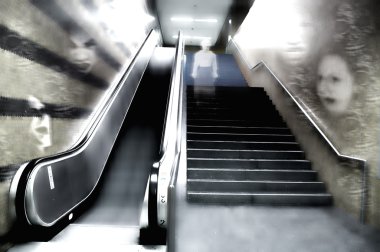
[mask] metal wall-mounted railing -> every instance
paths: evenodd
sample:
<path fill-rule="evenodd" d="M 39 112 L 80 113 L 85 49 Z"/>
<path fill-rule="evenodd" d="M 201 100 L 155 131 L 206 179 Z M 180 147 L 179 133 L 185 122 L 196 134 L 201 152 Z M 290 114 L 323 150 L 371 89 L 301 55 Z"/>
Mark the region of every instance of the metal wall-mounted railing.
<path fill-rule="evenodd" d="M 297 99 L 292 93 L 281 81 L 264 61 L 262 60 L 254 66 L 251 65 L 237 44 L 233 39 L 230 39 L 228 47 L 231 52 L 236 52 L 241 59 L 251 72 L 255 72 L 259 67 L 264 67 L 288 95 L 316 130 L 322 138 L 327 144 L 330 149 L 335 153 L 339 161 L 343 163 L 347 163 L 354 167 L 360 168 L 362 181 L 361 188 L 360 217 L 360 222 L 365 223 L 366 221 L 367 206 L 368 190 L 368 172 L 367 161 L 363 159 L 352 156 L 342 154 L 335 146 L 333 143 L 315 121 L 313 118 L 307 105 L 302 102 L 302 100 Z"/>
<path fill-rule="evenodd" d="M 174 182 L 178 170 L 180 153 L 181 153 L 181 143 L 183 123 L 182 113 L 184 88 L 183 83 L 184 45 L 183 37 L 181 32 L 179 32 L 170 86 L 168 100 L 164 129 L 162 138 L 160 156 L 159 161 L 153 165 L 149 186 L 149 225 L 158 226 L 163 228 L 167 228 L 168 218 L 168 202 L 169 188 L 170 184 Z"/>

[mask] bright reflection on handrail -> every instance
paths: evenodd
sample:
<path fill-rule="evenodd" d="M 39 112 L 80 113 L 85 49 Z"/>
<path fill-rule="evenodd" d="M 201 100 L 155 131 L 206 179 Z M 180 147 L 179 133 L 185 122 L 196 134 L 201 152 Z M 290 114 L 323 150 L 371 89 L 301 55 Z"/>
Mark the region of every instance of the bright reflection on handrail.
<path fill-rule="evenodd" d="M 183 87 L 182 74 L 184 47 L 183 37 L 179 31 L 176 53 L 170 88 L 169 100 L 168 104 L 161 150 L 161 157 L 158 163 L 154 164 L 154 167 L 158 167 L 157 199 L 157 217 L 158 225 L 162 227 L 166 227 L 168 218 L 167 214 L 168 208 L 168 190 L 171 179 L 177 168 L 179 161 L 179 155 L 181 151 L 182 114 L 182 97 Z"/>

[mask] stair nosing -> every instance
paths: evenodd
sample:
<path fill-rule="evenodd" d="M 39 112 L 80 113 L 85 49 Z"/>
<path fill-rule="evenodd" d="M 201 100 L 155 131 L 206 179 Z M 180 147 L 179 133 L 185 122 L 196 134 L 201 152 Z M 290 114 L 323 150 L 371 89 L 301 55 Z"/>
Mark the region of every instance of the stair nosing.
<path fill-rule="evenodd" d="M 201 140 L 191 139 L 187 139 L 187 141 L 196 142 L 212 142 L 221 143 L 219 142 L 226 143 L 250 143 L 267 144 L 292 144 L 299 145 L 299 143 L 295 141 L 293 142 L 272 142 L 264 141 L 266 142 L 252 141 L 243 141 L 225 140 Z"/>
<path fill-rule="evenodd" d="M 219 183 L 257 183 L 276 184 L 322 184 L 323 186 L 324 182 L 318 181 L 297 181 L 277 180 L 279 181 L 273 180 L 235 180 L 215 179 L 195 179 L 189 178 L 191 179 L 187 179 L 187 182 L 200 182 Z"/>
<path fill-rule="evenodd" d="M 234 168 L 206 168 L 196 167 L 192 167 L 187 169 L 189 170 L 187 171 L 221 171 L 225 172 L 228 171 L 236 172 L 240 172 L 244 171 L 244 172 L 248 171 L 253 172 L 280 172 L 297 173 L 295 172 L 317 173 L 317 172 L 313 170 L 295 169 L 254 169 L 246 168 L 248 169 Z"/>
<path fill-rule="evenodd" d="M 279 153 L 277 152 L 283 153 L 281 152 L 290 153 L 304 153 L 304 151 L 300 150 L 258 150 L 240 149 L 217 149 L 219 148 L 214 149 L 210 149 L 206 148 L 207 149 L 201 148 L 187 148 L 187 150 L 198 151 L 223 151 L 228 152 L 226 151 L 241 152 L 272 152 Z"/>
<path fill-rule="evenodd" d="M 215 126 L 209 125 L 211 126 L 203 125 L 198 125 L 188 124 L 187 127 L 205 127 L 222 128 L 228 128 L 245 129 L 285 129 L 289 130 L 289 128 L 287 127 L 264 127 L 246 126 L 247 127 L 241 126 L 229 126 L 219 125 Z"/>
<path fill-rule="evenodd" d="M 332 197 L 332 195 L 328 193 L 280 193 L 282 192 L 276 193 L 253 193 L 241 192 L 243 193 L 235 192 L 210 192 L 202 191 L 198 192 L 194 191 L 188 191 L 187 194 L 200 195 L 214 195 L 233 196 L 249 196 L 253 195 L 264 196 L 300 196 L 327 197 Z"/>
<path fill-rule="evenodd" d="M 214 132 L 192 132 L 188 131 L 187 134 L 192 134 L 209 135 L 215 135 L 219 134 L 224 135 L 230 135 L 247 136 L 280 136 L 282 137 L 287 136 L 291 137 L 294 135 L 288 134 L 261 134 L 243 133 L 226 133 L 218 132 L 220 133 Z"/>
<path fill-rule="evenodd" d="M 252 161 L 267 162 L 271 161 L 270 162 L 276 161 L 274 162 L 299 162 L 310 163 L 310 161 L 309 160 L 291 159 L 248 159 L 228 158 L 201 158 L 189 157 L 186 159 L 191 160 L 217 160 L 236 161 L 242 161 L 247 162 Z"/>
<path fill-rule="evenodd" d="M 235 122 L 251 122 L 250 120 L 246 120 L 234 119 L 212 119 L 196 118 L 187 118 L 188 122 L 190 120 L 208 121 L 216 121 L 218 122 L 222 121 L 226 122 L 224 121 Z"/>

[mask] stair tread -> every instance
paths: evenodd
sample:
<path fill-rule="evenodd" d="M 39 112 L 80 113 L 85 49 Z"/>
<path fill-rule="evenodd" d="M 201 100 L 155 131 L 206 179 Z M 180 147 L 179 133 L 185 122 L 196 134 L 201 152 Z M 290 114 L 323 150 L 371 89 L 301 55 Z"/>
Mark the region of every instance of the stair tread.
<path fill-rule="evenodd" d="M 266 172 L 303 172 L 316 173 L 316 171 L 312 170 L 293 169 L 262 169 L 238 168 L 211 168 L 189 167 L 188 170 L 192 171 L 196 171 L 200 170 L 205 171 L 231 171 L 235 172 L 244 171 Z"/>
<path fill-rule="evenodd" d="M 201 140 L 187 139 L 187 142 L 198 142 L 203 143 L 201 142 L 210 143 L 238 143 L 257 144 L 290 144 L 299 145 L 297 142 L 293 141 L 288 141 L 284 142 L 280 141 L 248 141 L 230 140 Z"/>
<path fill-rule="evenodd" d="M 200 192 L 188 191 L 188 194 L 199 195 L 222 195 L 241 196 L 250 195 L 269 196 L 302 196 L 321 197 L 331 197 L 331 194 L 327 193 L 292 193 L 284 192 L 268 193 L 264 193 L 256 192 L 258 193 L 246 192 L 210 192 L 202 191 Z"/>
<path fill-rule="evenodd" d="M 215 179 L 196 179 L 190 178 L 192 179 L 187 179 L 188 182 L 201 182 L 220 183 L 265 183 L 272 184 L 270 183 L 277 184 L 324 184 L 324 182 L 316 181 L 296 181 L 278 180 L 279 181 L 273 180 L 235 180 Z"/>
<path fill-rule="evenodd" d="M 191 160 L 218 160 L 237 161 L 245 161 L 249 162 L 250 161 L 269 162 L 297 162 L 302 163 L 300 162 L 306 163 L 310 163 L 310 161 L 306 160 L 298 160 L 280 159 L 256 159 L 248 158 L 244 159 L 234 158 L 201 158 L 189 157 L 186 159 Z"/>
<path fill-rule="evenodd" d="M 259 134 L 251 133 L 231 133 L 207 132 L 187 132 L 187 134 L 192 134 L 209 135 L 227 135 L 248 136 L 282 136 L 280 137 L 288 136 L 293 137 L 293 135 L 289 134 L 273 134 L 257 133 Z"/>
<path fill-rule="evenodd" d="M 286 152 L 293 153 L 304 153 L 303 151 L 299 150 L 258 150 L 250 149 L 252 150 L 246 149 L 237 149 L 239 150 L 233 149 L 223 149 L 217 148 L 213 149 L 205 148 L 187 148 L 187 150 L 204 151 L 220 151 L 243 152 L 283 152 L 288 153 Z"/>
<path fill-rule="evenodd" d="M 246 126 L 236 126 L 220 125 L 216 126 L 202 125 L 196 125 L 188 124 L 187 127 L 196 127 L 203 128 L 207 127 L 214 128 L 228 128 L 245 129 L 290 129 L 287 127 L 270 127 Z"/>

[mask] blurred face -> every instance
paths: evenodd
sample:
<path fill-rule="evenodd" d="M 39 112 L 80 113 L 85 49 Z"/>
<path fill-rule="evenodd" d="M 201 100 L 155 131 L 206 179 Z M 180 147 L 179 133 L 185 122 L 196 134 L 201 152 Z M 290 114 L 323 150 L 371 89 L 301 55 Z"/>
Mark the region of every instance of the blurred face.
<path fill-rule="evenodd" d="M 280 24 L 278 24 L 279 34 L 278 43 L 280 43 L 280 47 L 282 55 L 282 60 L 287 64 L 291 66 L 295 66 L 303 63 L 307 57 L 309 53 L 310 49 L 310 45 L 315 43 L 312 40 L 314 36 L 315 32 L 315 23 L 312 19 L 309 13 L 304 11 L 302 7 L 304 0 L 298 1 L 291 1 L 287 0 L 282 4 L 289 4 L 281 7 L 284 13 L 280 14 L 282 20 Z"/>
<path fill-rule="evenodd" d="M 76 47 L 78 48 L 74 48 L 70 49 L 70 59 L 73 64 L 77 66 L 78 70 L 84 73 L 89 73 L 95 63 L 96 59 L 95 52 L 92 50 L 88 48 L 82 47 Z"/>
<path fill-rule="evenodd" d="M 307 31 L 304 30 L 309 28 L 299 26 L 297 27 L 292 28 L 292 32 L 293 36 L 289 35 L 284 45 L 285 47 L 283 53 L 284 53 L 284 57 L 288 64 L 295 65 L 302 63 L 308 51 L 308 47 L 306 35 Z"/>
<path fill-rule="evenodd" d="M 205 45 L 202 45 L 202 49 L 205 50 L 209 50 L 209 46 Z"/>
<path fill-rule="evenodd" d="M 201 42 L 201 46 L 202 50 L 209 50 L 210 46 L 210 42 L 206 40 Z"/>
<path fill-rule="evenodd" d="M 46 114 L 42 114 L 42 116 L 40 117 L 33 117 L 31 122 L 30 131 L 35 138 L 36 147 L 42 152 L 46 149 L 45 148 L 50 146 L 51 144 L 51 121 L 50 117 Z M 30 96 L 28 100 L 31 107 L 38 110 L 44 108 L 44 105 L 36 98 L 32 96 Z"/>
<path fill-rule="evenodd" d="M 328 55 L 323 57 L 319 65 L 318 71 L 317 94 L 319 97 L 326 110 L 333 114 L 340 114 L 346 111 L 352 98 L 353 92 L 354 79 L 346 62 L 343 58 L 337 55 Z"/>

